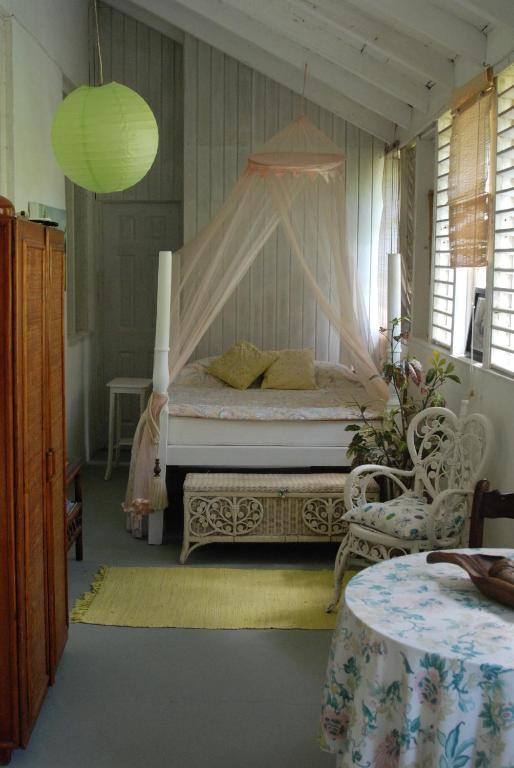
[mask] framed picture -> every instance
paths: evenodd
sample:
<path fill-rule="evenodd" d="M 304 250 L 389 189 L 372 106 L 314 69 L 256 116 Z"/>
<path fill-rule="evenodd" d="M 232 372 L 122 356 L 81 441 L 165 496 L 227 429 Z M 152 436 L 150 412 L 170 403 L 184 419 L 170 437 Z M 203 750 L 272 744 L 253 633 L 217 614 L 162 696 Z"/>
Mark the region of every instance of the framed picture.
<path fill-rule="evenodd" d="M 475 288 L 475 292 L 473 310 L 470 318 L 465 351 L 466 356 L 471 358 L 476 361 L 482 362 L 483 358 L 485 322 L 485 288 Z M 473 350 L 471 351 L 472 341 L 473 343 Z"/>

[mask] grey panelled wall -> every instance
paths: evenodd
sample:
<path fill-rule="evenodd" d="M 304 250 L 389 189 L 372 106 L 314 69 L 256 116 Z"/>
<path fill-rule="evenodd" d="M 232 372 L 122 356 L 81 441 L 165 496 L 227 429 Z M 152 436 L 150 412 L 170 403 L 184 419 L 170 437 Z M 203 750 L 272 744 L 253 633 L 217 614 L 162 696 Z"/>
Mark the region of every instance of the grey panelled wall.
<path fill-rule="evenodd" d="M 177 29 L 176 40 L 153 29 L 104 3 L 99 3 L 100 36 L 102 49 L 104 82 L 116 81 L 136 90 L 149 104 L 156 118 L 159 129 L 159 147 L 155 163 L 147 175 L 136 185 L 123 192 L 97 196 L 101 200 L 133 200 L 183 202 L 183 58 L 182 33 Z M 90 55 L 94 63 L 95 83 L 99 82 L 96 52 L 93 47 Z"/>
<path fill-rule="evenodd" d="M 117 376 L 151 377 L 154 340 L 158 253 L 160 249 L 179 249 L 183 241 L 183 58 L 182 33 L 177 29 L 173 39 L 102 3 L 98 6 L 105 82 L 114 80 L 133 88 L 148 102 L 154 113 L 159 127 L 159 148 L 155 162 L 148 174 L 135 186 L 123 192 L 96 196 L 96 220 L 97 264 L 96 283 L 98 314 L 94 336 L 92 403 L 90 416 L 92 450 L 105 446 L 107 434 L 107 397 L 106 382 Z M 125 398 L 122 414 L 122 430 L 127 435 L 133 434 L 137 416 L 135 398 Z M 95 82 L 98 82 L 96 51 L 92 46 L 91 53 Z"/>
<path fill-rule="evenodd" d="M 301 113 L 302 98 L 288 89 L 191 36 L 186 34 L 184 42 L 185 123 L 184 164 L 184 234 L 186 243 L 215 215 L 243 169 L 249 153 L 260 146 L 277 131 Z M 315 304 L 280 230 L 272 237 L 199 345 L 196 357 L 219 354 L 238 339 L 247 339 L 264 348 L 315 346 L 317 359 L 338 360 L 339 339 Z M 359 274 L 366 304 L 370 305 L 370 282 L 376 253 L 381 211 L 381 179 L 384 143 L 307 100 L 305 107 L 306 115 L 340 146 L 347 156 L 347 206 L 349 246 L 357 253 Z"/>

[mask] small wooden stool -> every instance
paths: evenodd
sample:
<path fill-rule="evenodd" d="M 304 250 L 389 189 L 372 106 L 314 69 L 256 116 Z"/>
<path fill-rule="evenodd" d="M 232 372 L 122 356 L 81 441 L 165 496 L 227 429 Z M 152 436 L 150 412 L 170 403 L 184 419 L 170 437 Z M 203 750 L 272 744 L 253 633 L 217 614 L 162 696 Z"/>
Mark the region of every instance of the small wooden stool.
<path fill-rule="evenodd" d="M 118 464 L 120 447 L 130 447 L 133 441 L 132 437 L 121 437 L 121 404 L 119 395 L 137 395 L 139 399 L 140 415 L 144 412 L 149 391 L 152 383 L 152 379 L 140 378 L 114 378 L 106 384 L 109 389 L 109 415 L 108 438 L 108 455 L 105 480 L 110 479 L 113 466 L 113 452 L 114 454 L 114 467 Z"/>
<path fill-rule="evenodd" d="M 83 557 L 83 514 L 82 491 L 82 483 L 81 474 L 83 463 L 81 459 L 69 459 L 66 464 L 66 486 L 70 485 L 73 481 L 74 487 L 73 500 L 66 500 L 66 523 L 67 545 L 68 550 L 75 542 L 75 555 L 77 561 L 82 561 Z"/>

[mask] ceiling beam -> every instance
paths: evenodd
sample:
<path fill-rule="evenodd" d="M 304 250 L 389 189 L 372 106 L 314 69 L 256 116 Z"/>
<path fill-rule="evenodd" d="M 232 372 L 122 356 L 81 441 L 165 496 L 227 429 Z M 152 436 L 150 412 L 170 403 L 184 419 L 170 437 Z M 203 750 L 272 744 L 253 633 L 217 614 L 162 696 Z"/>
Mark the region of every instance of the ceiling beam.
<path fill-rule="evenodd" d="M 426 39 L 431 40 L 450 52 L 452 56 L 459 55 L 483 67 L 486 57 L 486 36 L 472 25 L 424 0 L 349 0 L 353 5 L 357 5 L 362 10 L 369 11 L 402 29 L 406 29 L 411 34 L 419 39 Z M 483 0 L 484 4 L 489 0 Z"/>
<path fill-rule="evenodd" d="M 412 119 L 412 109 L 405 103 L 386 94 L 379 88 L 367 83 L 360 78 L 328 61 L 295 42 L 275 32 L 269 27 L 219 0 L 177 0 L 180 5 L 194 11 L 202 17 L 237 35 L 244 42 L 242 49 L 247 44 L 254 44 L 267 53 L 283 60 L 302 71 L 307 62 L 309 75 L 344 96 L 404 128 L 410 126 Z"/>
<path fill-rule="evenodd" d="M 104 0 L 107 4 L 125 14 L 179 43 L 183 45 L 184 41 L 184 33 L 174 25 L 163 19 L 158 17 L 147 10 L 146 5 L 142 7 L 132 0 Z"/>
<path fill-rule="evenodd" d="M 274 53 L 269 53 L 254 43 L 244 40 L 240 36 L 201 16 L 189 7 L 189 3 L 181 4 L 175 0 L 133 0 L 134 4 L 139 5 L 155 15 L 167 21 L 288 88 L 298 93 L 302 92 L 303 78 L 303 67 L 294 66 L 278 56 L 279 50 Z M 392 143 L 398 134 L 395 123 L 343 95 L 332 87 L 312 76 L 308 78 L 305 91 L 306 98 L 339 116 L 345 120 L 388 143 Z M 115 0 L 117 6 L 122 10 L 123 0 Z"/>
<path fill-rule="evenodd" d="M 465 9 L 473 12 L 488 22 L 497 25 L 505 25 L 514 31 L 514 4 L 512 0 L 453 0 L 459 5 Z"/>
<path fill-rule="evenodd" d="M 397 65 L 382 61 L 360 50 L 357 42 L 342 38 L 332 24 L 315 19 L 286 0 L 225 0 L 226 4 L 251 17 L 287 38 L 303 46 L 312 52 L 333 63 L 396 98 L 424 112 L 428 109 L 429 92 L 426 87 L 406 76 Z"/>
<path fill-rule="evenodd" d="M 423 82 L 433 81 L 449 88 L 453 88 L 453 64 L 449 58 L 444 58 L 437 52 L 425 45 L 420 46 L 419 41 L 405 33 L 400 33 L 379 19 L 363 13 L 359 10 L 340 0 L 290 0 L 297 8 L 320 22 L 331 26 L 346 37 L 382 54 L 406 68 Z"/>

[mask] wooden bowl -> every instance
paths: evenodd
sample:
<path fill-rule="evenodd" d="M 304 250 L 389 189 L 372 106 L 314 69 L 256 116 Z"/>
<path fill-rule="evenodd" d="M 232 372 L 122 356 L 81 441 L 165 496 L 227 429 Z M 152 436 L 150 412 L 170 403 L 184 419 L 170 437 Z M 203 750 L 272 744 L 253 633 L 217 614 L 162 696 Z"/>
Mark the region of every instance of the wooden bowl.
<path fill-rule="evenodd" d="M 514 608 L 514 563 L 510 560 L 501 556 L 483 555 L 471 555 L 442 551 L 429 552 L 426 559 L 428 563 L 451 563 L 459 566 L 466 571 L 475 585 L 482 594 L 510 608 Z"/>

